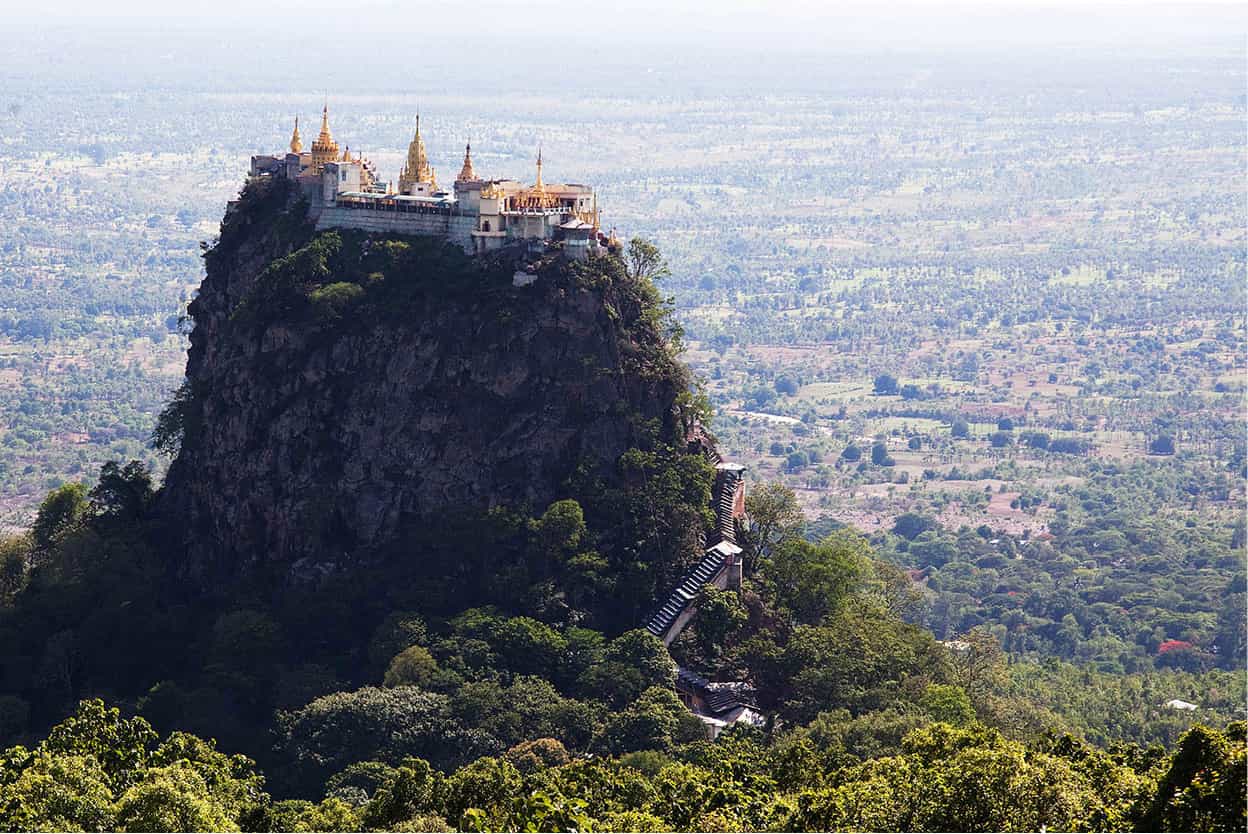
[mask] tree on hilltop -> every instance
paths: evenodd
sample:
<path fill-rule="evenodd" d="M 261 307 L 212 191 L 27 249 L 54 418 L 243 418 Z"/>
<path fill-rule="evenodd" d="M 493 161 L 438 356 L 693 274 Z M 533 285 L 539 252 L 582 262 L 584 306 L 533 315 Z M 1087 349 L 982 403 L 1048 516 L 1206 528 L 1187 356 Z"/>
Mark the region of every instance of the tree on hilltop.
<path fill-rule="evenodd" d="M 625 264 L 629 276 L 638 279 L 644 278 L 653 281 L 657 281 L 670 276 L 670 270 L 658 247 L 651 242 L 641 237 L 633 237 L 629 243 L 625 256 Z"/>

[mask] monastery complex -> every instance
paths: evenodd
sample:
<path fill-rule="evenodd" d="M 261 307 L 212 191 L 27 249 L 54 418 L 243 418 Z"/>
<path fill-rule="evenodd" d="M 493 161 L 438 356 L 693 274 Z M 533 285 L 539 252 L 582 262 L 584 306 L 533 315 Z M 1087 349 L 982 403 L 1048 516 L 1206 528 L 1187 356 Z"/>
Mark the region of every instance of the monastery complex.
<path fill-rule="evenodd" d="M 529 187 L 513 180 L 487 180 L 476 175 L 469 146 L 465 148 L 464 162 L 449 192 L 439 186 L 420 133 L 419 117 L 396 188 L 380 180 L 371 162 L 338 146 L 331 135 L 327 107 L 323 110 L 320 133 L 308 152 L 304 150 L 297 119 L 287 154 L 252 156 L 251 177 L 282 177 L 299 184 L 317 229 L 348 228 L 370 232 L 441 236 L 475 255 L 513 244 L 560 247 L 570 258 L 585 259 L 618 247 L 618 241 L 601 233 L 595 194 L 590 187 L 578 184 L 548 184 L 543 181 L 541 152 L 537 154 L 535 182 Z M 717 522 L 713 534 L 704 538 L 704 556 L 655 607 L 642 627 L 669 647 L 698 612 L 698 602 L 704 587 L 741 590 L 743 548 L 736 542 L 745 517 L 745 467 L 723 460 L 712 450 L 716 473 L 711 499 Z M 711 682 L 691 670 L 679 668 L 675 686 L 678 696 L 706 727 L 711 738 L 727 726 L 741 722 L 761 727 L 766 721 L 755 705 L 752 689 L 744 683 Z"/>
<path fill-rule="evenodd" d="M 396 187 L 379 179 L 371 162 L 337 143 L 331 134 L 327 105 L 323 111 L 320 132 L 308 151 L 304 149 L 297 118 L 288 151 L 283 155 L 253 155 L 250 172 L 252 177 L 282 177 L 298 183 L 309 203 L 309 213 L 318 229 L 347 228 L 372 232 L 443 236 L 472 255 L 487 252 L 515 242 L 551 243 L 562 247 L 571 258 L 584 259 L 601 252 L 612 241 L 600 231 L 596 198 L 591 187 L 579 184 L 548 184 L 543 181 L 541 151 L 537 154 L 535 183 L 528 186 L 514 180 L 482 179 L 474 169 L 470 146 L 466 147 L 463 164 L 449 192 L 439 186 L 434 169 L 429 163 L 417 118 L 415 131 Z"/>

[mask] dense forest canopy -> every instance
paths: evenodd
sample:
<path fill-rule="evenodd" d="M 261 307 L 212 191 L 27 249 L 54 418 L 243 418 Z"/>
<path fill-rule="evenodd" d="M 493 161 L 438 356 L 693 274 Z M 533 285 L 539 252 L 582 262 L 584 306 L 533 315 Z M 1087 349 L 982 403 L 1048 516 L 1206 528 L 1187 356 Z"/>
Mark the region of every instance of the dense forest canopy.
<path fill-rule="evenodd" d="M 816 542 L 806 538 L 783 486 L 751 494 L 751 571 L 741 595 L 704 589 L 703 610 L 670 651 L 644 630 L 607 634 L 557 619 L 546 621 L 497 608 L 470 608 L 448 618 L 416 609 L 389 612 L 365 634 L 351 586 L 337 581 L 265 608 L 241 599 L 220 612 L 170 598 L 158 582 L 161 556 L 143 521 L 153 501 L 151 480 L 142 466 L 109 466 L 93 490 L 67 486 L 48 495 L 31 538 L 6 543 L 6 656 L 6 685 L 24 668 L 27 688 L 0 698 L 5 733 L 28 742 L 0 755 L 0 812 L 13 828 L 153 830 L 930 830 L 937 829 L 1236 830 L 1243 825 L 1244 723 L 1231 723 L 1224 732 L 1151 711 L 1162 695 L 1224 689 L 1223 707 L 1209 704 L 1201 714 L 1240 715 L 1238 675 L 1162 670 L 1129 679 L 1063 665 L 1009 663 L 991 631 L 977 628 L 948 646 L 909 622 L 923 595 L 903 571 L 875 557 L 864 538 L 842 529 Z M 734 728 L 713 741 L 672 691 L 677 662 L 751 677 L 772 720 L 762 729 Z M 581 530 L 571 502 L 563 502 L 532 523 L 533 536 L 563 546 Z M 88 692 L 105 694 L 134 718 L 90 699 L 73 708 L 72 699 Z M 45 734 L 34 729 L 72 713 Z"/>

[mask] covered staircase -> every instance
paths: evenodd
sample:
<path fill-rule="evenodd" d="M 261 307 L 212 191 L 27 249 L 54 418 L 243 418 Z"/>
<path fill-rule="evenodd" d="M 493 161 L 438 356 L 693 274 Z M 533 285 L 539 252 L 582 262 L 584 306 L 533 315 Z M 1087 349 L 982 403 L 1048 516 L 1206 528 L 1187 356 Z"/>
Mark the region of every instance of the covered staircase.
<path fill-rule="evenodd" d="M 715 535 L 718 540 L 704 552 L 704 557 L 678 584 L 645 624 L 645 629 L 669 645 L 678 635 L 692 615 L 691 609 L 702 587 L 710 583 L 722 589 L 740 584 L 740 560 L 741 548 L 736 544 L 738 520 L 744 516 L 744 479 L 745 467 L 738 464 L 717 462 L 712 498 L 712 506 L 716 515 Z"/>
<path fill-rule="evenodd" d="M 652 634 L 670 643 L 670 639 L 666 639 L 667 633 L 677 619 L 696 598 L 702 586 L 712 582 L 715 577 L 723 571 L 726 556 L 722 551 L 712 548 L 707 550 L 703 559 L 682 581 L 646 624 L 645 628 Z"/>

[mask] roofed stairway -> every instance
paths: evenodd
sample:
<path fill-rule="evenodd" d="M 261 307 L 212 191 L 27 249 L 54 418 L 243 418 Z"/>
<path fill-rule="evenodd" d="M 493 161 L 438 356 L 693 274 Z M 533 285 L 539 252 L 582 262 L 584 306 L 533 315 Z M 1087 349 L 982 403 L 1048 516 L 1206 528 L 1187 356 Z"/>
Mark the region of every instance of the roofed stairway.
<path fill-rule="evenodd" d="M 721 462 L 716 465 L 716 475 L 712 504 L 716 512 L 716 531 L 719 541 L 706 550 L 703 558 L 681 581 L 645 624 L 647 630 L 669 646 L 696 612 L 695 602 L 702 587 L 707 584 L 723 589 L 733 586 L 739 587 L 741 578 L 740 557 L 742 550 L 736 543 L 736 527 L 738 520 L 744 516 L 744 466 Z"/>

